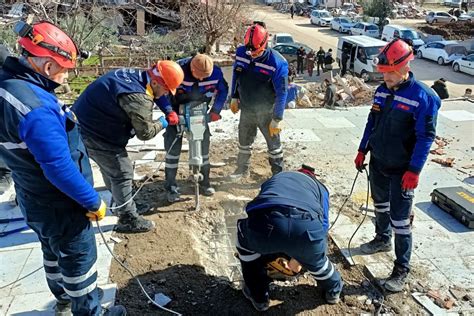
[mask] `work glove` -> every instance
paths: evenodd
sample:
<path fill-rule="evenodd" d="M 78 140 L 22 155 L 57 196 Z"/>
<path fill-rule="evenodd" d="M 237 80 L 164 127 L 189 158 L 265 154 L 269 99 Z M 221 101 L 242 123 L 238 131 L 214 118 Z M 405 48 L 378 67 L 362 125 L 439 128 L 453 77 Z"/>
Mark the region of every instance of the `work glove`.
<path fill-rule="evenodd" d="M 86 213 L 86 216 L 91 220 L 89 221 L 94 221 L 98 220 L 99 221 L 103 219 L 105 217 L 107 208 L 105 203 L 102 199 L 100 205 L 100 206 L 97 210 L 93 211 L 91 210 Z"/>
<path fill-rule="evenodd" d="M 403 176 L 401 186 L 402 184 L 402 190 L 412 190 L 416 188 L 418 184 L 419 180 L 419 175 L 411 171 L 406 171 Z"/>
<path fill-rule="evenodd" d="M 176 112 L 174 111 L 172 111 L 166 115 L 166 118 L 170 126 L 171 125 L 177 125 L 179 122 L 179 118 Z"/>
<path fill-rule="evenodd" d="M 233 114 L 234 114 L 238 113 L 240 108 L 239 107 L 239 101 L 240 103 L 239 99 L 235 98 L 233 98 L 231 99 L 230 108 L 231 110 Z"/>
<path fill-rule="evenodd" d="M 221 119 L 221 115 L 217 113 L 213 112 L 210 112 L 209 115 L 209 119 L 212 123 L 213 122 L 217 121 Z"/>
<path fill-rule="evenodd" d="M 269 133 L 271 137 L 277 136 L 281 131 L 281 128 L 279 126 L 280 121 L 278 121 L 274 119 L 272 119 L 271 123 L 269 125 Z"/>
<path fill-rule="evenodd" d="M 354 161 L 356 169 L 361 172 L 364 168 L 365 154 L 363 152 L 359 151 Z"/>
<path fill-rule="evenodd" d="M 162 128 L 163 129 L 167 127 L 168 126 L 168 122 L 165 117 L 161 116 L 158 120 L 159 124 L 161 124 Z"/>

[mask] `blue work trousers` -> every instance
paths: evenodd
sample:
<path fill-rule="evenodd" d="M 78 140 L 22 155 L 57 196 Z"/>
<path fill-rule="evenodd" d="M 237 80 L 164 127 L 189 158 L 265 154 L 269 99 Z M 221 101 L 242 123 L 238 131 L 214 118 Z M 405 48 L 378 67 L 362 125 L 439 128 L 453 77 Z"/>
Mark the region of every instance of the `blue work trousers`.
<path fill-rule="evenodd" d="M 239 127 L 238 128 L 239 150 L 237 160 L 238 167 L 242 169 L 248 169 L 250 165 L 250 161 L 253 144 L 257 135 L 257 129 L 261 132 L 264 137 L 267 144 L 268 160 L 271 166 L 272 174 L 276 174 L 283 171 L 284 166 L 283 151 L 279 134 L 270 137 L 269 127 L 273 116 L 272 112 L 255 112 L 244 109 L 242 109 L 240 113 Z"/>
<path fill-rule="evenodd" d="M 371 190 L 375 208 L 376 222 L 376 235 L 384 241 L 391 241 L 392 229 L 395 235 L 395 251 L 396 257 L 395 264 L 409 272 L 409 265 L 411 254 L 412 245 L 411 218 L 412 206 L 414 195 L 414 190 L 402 190 L 401 186 L 401 182 L 403 174 L 388 174 L 383 171 L 383 164 L 378 161 L 371 159 L 369 166 Z"/>
<path fill-rule="evenodd" d="M 73 315 L 99 315 L 101 311 L 97 288 L 97 272 L 96 267 L 97 251 L 95 237 L 91 223 L 85 215 L 86 210 L 70 200 L 62 202 L 58 201 L 39 201 L 20 191 L 17 195 L 20 208 L 26 220 L 27 224 L 38 236 L 42 246 L 44 268 L 48 285 L 51 291 L 58 300 L 70 300 Z"/>
<path fill-rule="evenodd" d="M 173 187 L 177 187 L 176 178 L 182 146 L 182 137 L 176 138 L 178 135 L 177 127 L 171 125 L 166 128 L 166 132 L 164 134 L 164 139 L 165 149 L 167 153 L 165 159 L 165 176 L 166 180 L 165 187 L 168 191 Z M 207 126 L 203 136 L 203 140 L 201 142 L 201 151 L 203 162 L 202 166 L 200 168 L 200 172 L 203 176 L 203 180 L 199 184 L 204 188 L 210 187 L 210 176 L 209 178 L 210 170 L 209 156 L 210 138 L 211 134 L 208 126 Z M 176 141 L 171 149 L 171 146 L 176 139 Z"/>
<path fill-rule="evenodd" d="M 238 238 L 237 247 L 242 268 L 243 278 L 252 295 L 257 302 L 264 302 L 267 296 L 271 280 L 267 275 L 265 267 L 266 263 L 265 255 L 283 253 L 295 259 L 310 272 L 319 285 L 328 293 L 332 295 L 341 292 L 343 284 L 339 273 L 326 255 L 327 247 L 327 233 L 323 227 L 322 215 L 316 218 L 312 217 L 310 213 L 296 208 L 279 207 L 265 210 L 255 210 L 249 213 L 249 218 L 238 220 Z"/>

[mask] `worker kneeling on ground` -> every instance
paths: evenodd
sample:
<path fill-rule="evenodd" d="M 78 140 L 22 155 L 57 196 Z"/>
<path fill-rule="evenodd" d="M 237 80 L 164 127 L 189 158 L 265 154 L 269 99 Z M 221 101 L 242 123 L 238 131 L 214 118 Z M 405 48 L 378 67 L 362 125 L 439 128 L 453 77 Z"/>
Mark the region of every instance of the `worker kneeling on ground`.
<path fill-rule="evenodd" d="M 283 118 L 287 95 L 288 81 L 288 63 L 276 50 L 267 47 L 268 39 L 268 33 L 262 23 L 256 23 L 247 29 L 244 40 L 245 45 L 237 48 L 236 53 L 236 58 L 233 68 L 233 75 L 231 93 L 232 98 L 230 108 L 235 115 L 241 109 L 239 125 L 238 129 L 239 149 L 237 161 L 237 167 L 230 179 L 236 180 L 248 175 L 252 147 L 258 128 L 266 140 L 272 175 L 282 171 L 284 167 L 283 151 L 280 139 L 280 123 Z"/>
<path fill-rule="evenodd" d="M 204 102 L 209 106 L 214 97 L 214 102 L 209 113 L 209 121 L 213 122 L 218 121 L 221 117 L 219 113 L 222 109 L 227 98 L 228 90 L 228 85 L 219 66 L 214 65 L 212 59 L 208 56 L 204 54 L 197 54 L 196 56 L 178 61 L 182 68 L 184 73 L 184 79 L 172 100 L 173 110 L 179 113 L 179 107 L 186 105 L 192 106 L 201 104 Z M 179 189 L 176 182 L 176 177 L 182 145 L 182 137 L 177 138 L 178 132 L 177 126 L 168 126 L 164 135 L 165 143 L 165 148 L 167 152 L 165 168 L 167 197 L 169 202 L 172 203 L 179 200 Z M 203 137 L 201 148 L 203 163 L 200 169 L 203 178 L 199 185 L 203 188 L 203 194 L 207 196 L 212 196 L 216 191 L 211 187 L 209 176 L 210 171 L 209 156 L 210 134 L 209 128 L 206 123 L 206 128 Z"/>
<path fill-rule="evenodd" d="M 29 227 L 37 234 L 43 254 L 43 261 L 48 287 L 57 300 L 56 312 L 71 312 L 75 315 L 125 315 L 127 311 L 120 305 L 105 311 L 101 309 L 97 287 L 97 252 L 95 236 L 90 220 L 101 220 L 105 216 L 106 206 L 92 186 L 92 173 L 86 149 L 81 139 L 75 115 L 57 99 L 54 91 L 68 76 L 68 71 L 76 67 L 76 60 L 80 52 L 71 38 L 55 25 L 47 22 L 41 22 L 31 25 L 18 21 L 14 31 L 20 36 L 21 58 L 8 57 L 0 71 L 0 153 L 7 167 L 11 169 L 17 195 L 17 202 Z"/>
<path fill-rule="evenodd" d="M 132 198 L 133 193 L 132 186 L 134 170 L 125 148 L 130 138 L 136 135 L 139 140 L 150 140 L 169 124 L 178 124 L 178 116 L 173 110 L 166 96 L 169 92 L 174 93 L 176 88 L 181 84 L 184 75 L 180 66 L 172 61 L 158 61 L 152 68 L 147 71 L 125 68 L 112 71 L 99 78 L 88 86 L 75 103 L 73 107 L 81 125 L 81 131 L 90 156 L 99 166 L 106 186 L 111 193 L 117 206 L 124 205 L 116 211 L 119 218 L 116 231 L 136 233 L 149 231 L 154 227 L 154 223 L 138 214 L 136 205 Z M 153 122 L 152 114 L 155 102 L 166 115 L 166 121 L 163 116 Z"/>
<path fill-rule="evenodd" d="M 416 80 L 410 70 L 409 61 L 414 59 L 412 47 L 399 38 L 386 45 L 376 59 L 378 71 L 384 74 L 384 83 L 377 88 L 366 126 L 354 164 L 359 171 L 363 168 L 366 154 L 371 151 L 369 167 L 371 192 L 375 207 L 376 223 L 375 227 L 376 237 L 371 241 L 360 246 L 361 252 L 368 254 L 391 251 L 392 247 L 391 240 L 393 230 L 395 237 L 395 252 L 396 258 L 392 272 L 384 286 L 389 291 L 398 292 L 403 290 L 410 269 L 409 265 L 412 247 L 411 216 L 414 191 L 418 184 L 420 173 L 428 156 L 431 145 L 435 138 L 437 117 L 441 102 L 439 97 L 427 86 Z"/>
<path fill-rule="evenodd" d="M 326 256 L 329 206 L 329 193 L 325 186 L 315 178 L 314 169 L 305 165 L 297 171 L 282 172 L 272 177 L 262 184 L 260 192 L 256 198 L 247 204 L 246 209 L 248 218 L 239 220 L 237 224 L 238 230 L 237 248 L 241 264 L 244 281 L 243 293 L 258 311 L 266 311 L 269 307 L 269 285 L 271 281 L 267 274 L 266 267 L 268 260 L 268 255 L 282 253 L 292 258 L 287 265 L 291 271 L 299 272 L 298 262 L 311 273 L 314 278 L 325 291 L 325 297 L 328 303 L 334 304 L 338 302 L 343 283 L 336 268 Z"/>

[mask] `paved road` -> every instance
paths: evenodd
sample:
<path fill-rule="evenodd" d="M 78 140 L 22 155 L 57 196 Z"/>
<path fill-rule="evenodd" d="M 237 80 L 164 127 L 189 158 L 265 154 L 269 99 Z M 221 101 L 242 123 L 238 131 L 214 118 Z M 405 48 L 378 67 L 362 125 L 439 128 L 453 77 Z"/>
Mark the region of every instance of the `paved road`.
<path fill-rule="evenodd" d="M 272 6 L 257 6 L 253 7 L 254 20 L 262 20 L 266 22 L 268 28 L 271 33 L 283 32 L 292 34 L 296 41 L 301 42 L 317 50 L 321 45 L 325 49 L 331 48 L 335 51 L 339 37 L 346 36 L 331 30 L 327 27 L 321 27 L 314 26 L 309 23 L 309 19 L 297 16 L 292 20 L 288 14 L 282 14 L 272 9 Z M 434 80 L 444 77 L 448 83 L 448 87 L 451 97 L 461 97 L 464 93 L 465 89 L 474 85 L 474 77 L 461 73 L 455 73 L 452 69 L 450 65 L 440 66 L 434 62 L 423 59 L 417 59 L 412 62 L 412 69 L 415 74 L 416 78 L 431 86 Z M 416 22 L 415 20 L 395 20 L 393 24 L 412 24 Z"/>

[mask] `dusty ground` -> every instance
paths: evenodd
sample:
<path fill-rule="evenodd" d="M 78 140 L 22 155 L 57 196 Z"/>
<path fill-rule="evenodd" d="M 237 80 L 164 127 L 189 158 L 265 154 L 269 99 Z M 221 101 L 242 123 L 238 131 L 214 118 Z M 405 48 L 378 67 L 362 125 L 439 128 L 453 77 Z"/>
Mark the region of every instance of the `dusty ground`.
<path fill-rule="evenodd" d="M 151 206 L 151 211 L 147 218 L 154 220 L 157 226 L 155 231 L 147 234 L 118 235 L 123 241 L 116 245 L 115 252 L 140 278 L 146 289 L 151 294 L 162 292 L 173 300 L 167 307 L 186 315 L 207 315 L 213 313 L 220 315 L 246 315 L 253 314 L 254 310 L 240 292 L 238 282 L 232 282 L 223 276 L 228 275 L 230 262 L 223 255 L 220 260 L 213 259 L 211 242 L 220 231 L 225 223 L 223 206 L 244 204 L 237 201 L 229 200 L 229 196 L 250 198 L 255 196 L 261 182 L 271 174 L 265 152 L 255 153 L 252 158 L 252 172 L 249 178 L 238 183 L 230 183 L 226 177 L 234 170 L 235 160 L 236 144 L 230 142 L 226 144 L 213 144 L 211 151 L 211 162 L 221 161 L 227 163 L 224 167 L 212 169 L 211 175 L 217 191 L 215 198 L 202 198 L 201 212 L 193 212 L 192 186 L 186 181 L 184 172 L 179 174 L 180 183 L 185 201 L 170 205 L 166 201 L 162 178 L 155 179 L 155 182 L 145 186 L 136 199 L 142 207 Z M 337 266 L 345 282 L 342 302 L 334 306 L 326 305 L 318 288 L 314 286 L 314 280 L 303 275 L 293 283 L 277 282 L 271 291 L 272 307 L 266 314 L 277 315 L 309 314 L 314 315 L 356 314 L 366 311 L 373 312 L 381 305 L 373 304 L 373 300 L 380 297 L 379 291 L 365 279 L 358 267 L 349 267 L 337 248 L 330 242 L 329 257 Z M 111 272 L 111 279 L 118 284 L 117 304 L 126 305 L 130 315 L 156 315 L 161 313 L 144 299 L 135 281 L 131 280 L 117 264 L 113 262 Z M 409 311 L 418 315 L 422 311 L 411 298 L 402 293 L 386 297 L 383 310 L 399 313 Z M 336 205 L 342 203 L 343 195 L 335 195 L 332 202 Z M 295 154 L 290 150 L 286 150 L 290 161 Z M 241 279 L 238 274 L 234 279 Z M 229 247 L 228 252 L 235 251 Z M 352 203 L 350 207 L 357 207 Z"/>
<path fill-rule="evenodd" d="M 425 23 L 416 25 L 418 29 L 424 33 L 434 35 L 441 35 L 444 39 L 449 40 L 465 40 L 470 39 L 474 37 L 474 24 L 466 22 L 453 22 L 455 23 L 437 24 L 433 25 L 429 25 Z"/>

